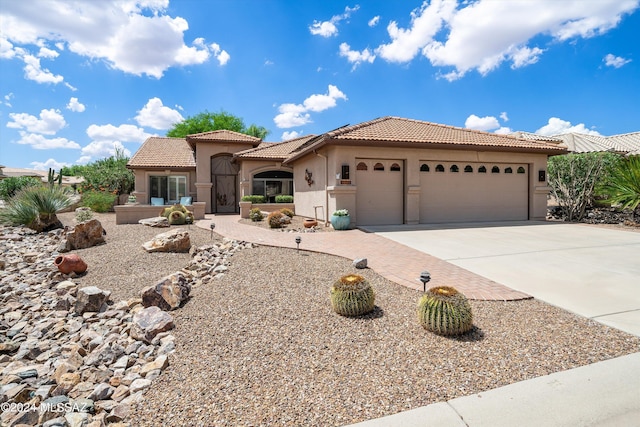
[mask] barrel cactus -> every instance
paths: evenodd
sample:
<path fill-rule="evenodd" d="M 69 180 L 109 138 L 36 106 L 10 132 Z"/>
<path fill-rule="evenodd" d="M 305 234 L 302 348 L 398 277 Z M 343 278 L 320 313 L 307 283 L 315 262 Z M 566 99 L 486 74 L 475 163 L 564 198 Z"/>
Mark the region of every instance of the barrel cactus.
<path fill-rule="evenodd" d="M 332 308 L 337 313 L 344 316 L 359 316 L 373 311 L 374 307 L 375 294 L 369 283 L 364 277 L 354 274 L 349 274 L 342 277 L 334 283 L 330 291 Z"/>
<path fill-rule="evenodd" d="M 184 225 L 186 222 L 186 218 L 184 213 L 179 210 L 177 210 L 170 213 L 168 218 L 170 226 L 171 225 Z"/>
<path fill-rule="evenodd" d="M 437 334 L 446 336 L 459 335 L 471 330 L 473 321 L 471 305 L 465 296 L 452 287 L 444 286 L 438 286 L 430 289 L 421 297 L 418 303 L 417 312 L 419 322 L 424 328 Z"/>

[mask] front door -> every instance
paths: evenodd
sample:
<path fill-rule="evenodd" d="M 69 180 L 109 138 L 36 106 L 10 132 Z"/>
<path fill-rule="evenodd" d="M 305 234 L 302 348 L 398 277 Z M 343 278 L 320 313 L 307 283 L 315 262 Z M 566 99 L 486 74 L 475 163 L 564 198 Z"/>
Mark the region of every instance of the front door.
<path fill-rule="evenodd" d="M 232 156 L 227 154 L 211 157 L 212 190 L 211 199 L 212 213 L 236 213 L 240 210 L 236 196 L 237 192 L 238 165 L 232 162 Z"/>

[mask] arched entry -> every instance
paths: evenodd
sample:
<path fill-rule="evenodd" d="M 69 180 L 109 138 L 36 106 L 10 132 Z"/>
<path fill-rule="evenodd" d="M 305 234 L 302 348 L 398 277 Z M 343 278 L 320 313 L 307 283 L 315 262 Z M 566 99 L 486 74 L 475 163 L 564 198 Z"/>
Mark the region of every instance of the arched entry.
<path fill-rule="evenodd" d="M 239 211 L 239 207 L 236 196 L 237 194 L 238 164 L 232 163 L 232 155 L 226 154 L 211 157 L 211 170 L 212 194 L 211 198 L 212 202 L 212 213 L 235 213 Z"/>

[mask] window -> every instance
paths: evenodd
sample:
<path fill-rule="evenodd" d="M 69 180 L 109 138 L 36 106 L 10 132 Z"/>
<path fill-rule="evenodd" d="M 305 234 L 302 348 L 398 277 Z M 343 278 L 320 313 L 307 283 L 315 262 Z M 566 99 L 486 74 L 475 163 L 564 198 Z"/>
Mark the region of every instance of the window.
<path fill-rule="evenodd" d="M 511 167 L 507 167 L 506 169 L 505 167 L 504 173 L 507 174 L 512 174 L 513 172 L 513 171 Z"/>
<path fill-rule="evenodd" d="M 493 166 L 491 170 L 491 173 L 500 173 L 500 170 L 498 166 Z"/>
<path fill-rule="evenodd" d="M 390 168 L 390 171 L 399 171 L 401 170 L 400 166 L 396 163 L 393 163 Z"/>
<path fill-rule="evenodd" d="M 436 167 L 436 172 L 444 172 L 444 168 L 442 164 L 438 164 Z"/>
<path fill-rule="evenodd" d="M 267 202 L 275 202 L 275 197 L 278 195 L 293 195 L 293 173 L 288 171 L 276 170 L 272 170 L 255 174 L 252 181 L 252 195 L 264 195 Z"/>
<path fill-rule="evenodd" d="M 430 170 L 429 166 L 426 164 L 422 164 L 420 168 L 420 171 L 423 172 L 429 172 Z"/>
<path fill-rule="evenodd" d="M 483 165 L 478 168 L 478 173 L 486 173 L 487 171 L 486 167 Z"/>
<path fill-rule="evenodd" d="M 450 168 L 450 172 L 457 173 L 459 172 L 459 170 L 458 166 L 454 164 Z"/>
<path fill-rule="evenodd" d="M 464 169 L 464 172 L 467 173 L 472 173 L 473 171 L 473 170 L 472 166 L 468 165 L 466 165 Z"/>
<path fill-rule="evenodd" d="M 519 174 L 524 174 L 525 172 L 525 168 L 521 166 L 522 167 L 518 167 L 517 172 Z"/>
<path fill-rule="evenodd" d="M 150 191 L 149 196 L 156 198 L 164 198 L 166 204 L 177 204 L 181 197 L 187 196 L 187 176 L 174 176 L 170 175 L 168 176 L 150 176 Z"/>
<path fill-rule="evenodd" d="M 368 169 L 367 165 L 363 162 L 361 162 L 357 165 L 356 169 L 360 171 L 367 171 Z"/>
<path fill-rule="evenodd" d="M 376 163 L 374 166 L 374 171 L 384 171 L 384 167 L 382 163 Z"/>

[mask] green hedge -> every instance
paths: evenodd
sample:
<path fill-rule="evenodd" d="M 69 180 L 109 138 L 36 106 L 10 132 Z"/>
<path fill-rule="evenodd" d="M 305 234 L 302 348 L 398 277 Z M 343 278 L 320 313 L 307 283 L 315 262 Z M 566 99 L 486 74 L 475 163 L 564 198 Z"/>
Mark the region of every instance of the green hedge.
<path fill-rule="evenodd" d="M 241 198 L 241 201 L 246 202 L 250 202 L 256 204 L 265 202 L 265 197 L 261 195 L 246 195 Z"/>
<path fill-rule="evenodd" d="M 278 203 L 293 203 L 293 196 L 289 195 L 277 195 L 275 198 L 275 202 Z"/>

